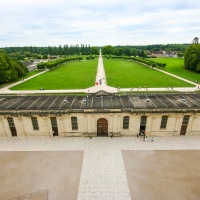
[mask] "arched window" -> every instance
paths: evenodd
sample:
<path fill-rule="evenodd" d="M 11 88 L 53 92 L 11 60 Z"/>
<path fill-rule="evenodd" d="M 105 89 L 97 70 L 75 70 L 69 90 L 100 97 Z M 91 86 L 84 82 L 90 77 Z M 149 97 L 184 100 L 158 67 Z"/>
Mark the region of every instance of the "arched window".
<path fill-rule="evenodd" d="M 71 117 L 71 120 L 72 130 L 78 130 L 78 126 L 77 117 Z"/>
<path fill-rule="evenodd" d="M 129 116 L 124 116 L 123 119 L 123 129 L 129 129 Z"/>

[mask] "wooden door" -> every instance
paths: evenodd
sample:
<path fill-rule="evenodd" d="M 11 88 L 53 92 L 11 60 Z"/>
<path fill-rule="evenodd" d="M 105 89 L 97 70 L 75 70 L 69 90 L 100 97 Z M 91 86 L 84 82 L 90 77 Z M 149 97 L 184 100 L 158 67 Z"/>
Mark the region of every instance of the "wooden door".
<path fill-rule="evenodd" d="M 181 128 L 180 135 L 185 135 L 186 133 L 187 125 L 182 125 Z"/>
<path fill-rule="evenodd" d="M 104 118 L 100 118 L 97 122 L 97 136 L 108 136 L 108 121 Z"/>

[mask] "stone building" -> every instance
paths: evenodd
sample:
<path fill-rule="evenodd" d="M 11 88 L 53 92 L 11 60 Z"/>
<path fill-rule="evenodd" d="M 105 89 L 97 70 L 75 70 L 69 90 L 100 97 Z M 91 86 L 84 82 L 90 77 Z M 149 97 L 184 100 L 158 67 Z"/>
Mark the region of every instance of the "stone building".
<path fill-rule="evenodd" d="M 46 136 L 46 137 L 91 136 L 136 136 L 140 131 L 145 131 L 148 136 L 166 136 L 189 135 L 200 135 L 200 94 L 147 94 L 115 95 L 109 94 L 103 91 L 99 91 L 98 93 L 86 96 L 29 96 L 0 96 L 0 137 L 10 137 L 14 136 L 23 137 Z"/>

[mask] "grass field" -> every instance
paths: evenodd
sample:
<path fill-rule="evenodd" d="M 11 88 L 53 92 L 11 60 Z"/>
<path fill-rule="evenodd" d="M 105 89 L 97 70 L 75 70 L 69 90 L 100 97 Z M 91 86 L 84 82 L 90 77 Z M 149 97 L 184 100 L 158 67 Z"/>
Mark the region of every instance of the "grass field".
<path fill-rule="evenodd" d="M 149 60 L 153 60 L 159 62 L 165 63 L 167 64 L 164 70 L 165 71 L 172 73 L 179 76 L 187 79 L 191 81 L 195 81 L 196 80 L 200 82 L 200 74 L 198 73 L 193 72 L 184 68 L 184 59 L 182 58 L 152 58 Z"/>
<path fill-rule="evenodd" d="M 29 72 L 25 75 L 19 78 L 15 81 L 7 83 L 1 84 L 0 83 L 0 88 L 2 88 L 17 82 L 23 79 L 27 78 L 36 74 L 40 72 L 41 71 L 35 70 L 37 71 L 33 71 Z"/>
<path fill-rule="evenodd" d="M 76 62 L 72 63 L 68 63 L 61 66 L 45 73 L 19 85 L 12 87 L 11 90 L 40 90 L 38 89 L 43 88 L 46 90 L 67 89 L 82 89 L 93 86 L 95 82 L 96 75 L 97 69 L 97 59 L 92 61 Z"/>
<path fill-rule="evenodd" d="M 128 61 L 104 60 L 104 64 L 106 75 L 107 83 L 109 86 L 125 88 L 138 87 L 150 87 L 148 88 L 157 87 L 192 87 L 194 86 L 190 84 L 182 81 L 173 77 L 167 75 L 158 71 L 152 69 L 136 63 L 134 62 Z"/>

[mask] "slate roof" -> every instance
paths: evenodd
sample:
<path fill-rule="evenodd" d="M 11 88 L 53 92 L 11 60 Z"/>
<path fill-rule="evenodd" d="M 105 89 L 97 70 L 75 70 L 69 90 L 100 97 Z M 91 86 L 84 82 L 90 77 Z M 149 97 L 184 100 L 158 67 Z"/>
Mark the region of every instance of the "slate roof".
<path fill-rule="evenodd" d="M 0 115 L 7 113 L 20 111 L 28 113 L 32 111 L 38 112 L 40 111 L 51 112 L 49 111 L 76 112 L 121 112 L 125 111 L 136 112 L 193 112 L 200 112 L 200 94 L 182 94 L 163 94 L 129 95 L 108 95 L 102 96 L 98 95 L 80 96 L 21 96 L 0 96 Z"/>

